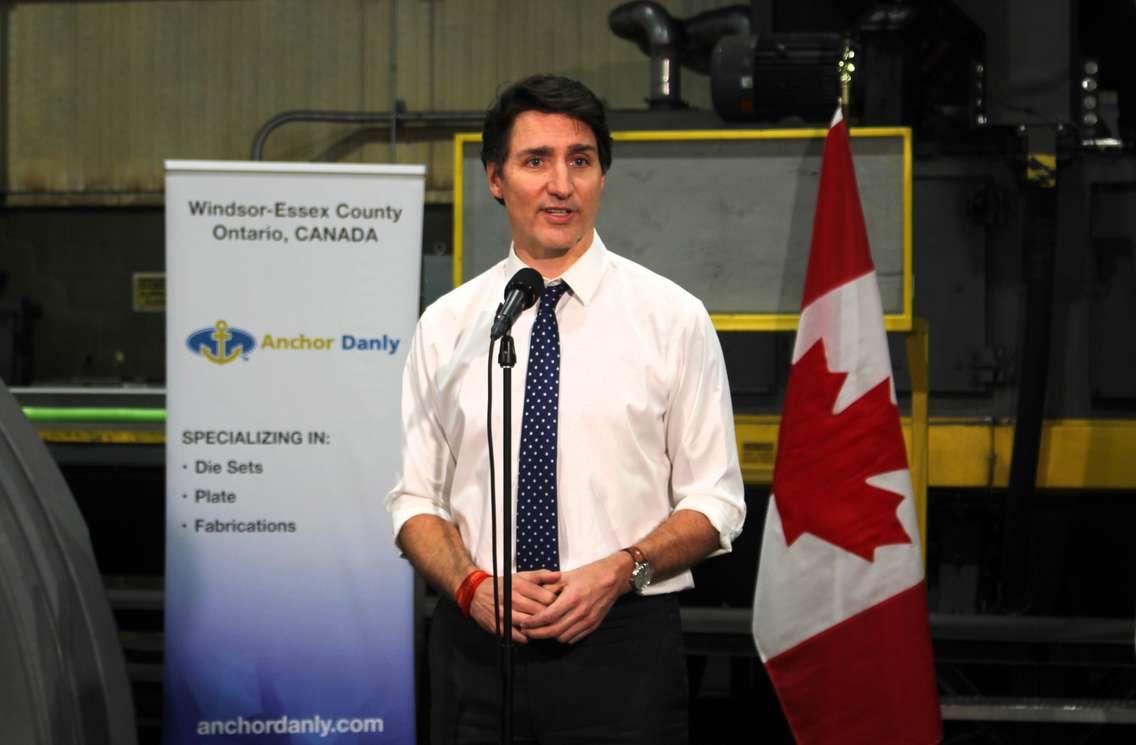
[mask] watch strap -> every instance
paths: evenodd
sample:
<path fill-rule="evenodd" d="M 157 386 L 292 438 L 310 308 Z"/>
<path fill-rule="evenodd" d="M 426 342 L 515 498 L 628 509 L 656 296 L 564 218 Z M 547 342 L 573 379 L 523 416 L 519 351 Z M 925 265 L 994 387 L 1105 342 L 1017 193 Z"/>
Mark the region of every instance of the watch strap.
<path fill-rule="evenodd" d="M 640 594 L 646 586 L 650 584 L 653 574 L 650 564 L 642 550 L 637 545 L 621 549 L 632 558 L 633 562 L 632 572 L 628 579 L 631 589 Z"/>
<path fill-rule="evenodd" d="M 620 549 L 624 552 L 628 553 L 635 564 L 648 563 L 647 559 L 641 549 L 637 546 L 633 546 Z"/>

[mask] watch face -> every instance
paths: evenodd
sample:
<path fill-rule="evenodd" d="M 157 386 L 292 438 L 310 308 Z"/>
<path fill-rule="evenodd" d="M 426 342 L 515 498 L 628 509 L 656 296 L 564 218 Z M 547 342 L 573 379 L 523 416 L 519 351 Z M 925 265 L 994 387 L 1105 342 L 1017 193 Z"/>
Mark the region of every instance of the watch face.
<path fill-rule="evenodd" d="M 651 582 L 652 574 L 649 563 L 643 562 L 637 562 L 634 567 L 632 573 L 632 583 L 637 592 L 642 590 Z"/>

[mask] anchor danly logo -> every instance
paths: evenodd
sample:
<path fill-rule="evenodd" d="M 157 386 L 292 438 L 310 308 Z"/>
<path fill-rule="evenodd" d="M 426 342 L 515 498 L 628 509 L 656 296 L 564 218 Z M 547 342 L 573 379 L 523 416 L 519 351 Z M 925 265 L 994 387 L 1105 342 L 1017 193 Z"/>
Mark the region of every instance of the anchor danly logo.
<path fill-rule="evenodd" d="M 245 330 L 233 327 L 223 320 L 219 320 L 212 326 L 195 331 L 187 337 L 187 345 L 190 351 L 215 364 L 222 365 L 229 363 L 238 358 L 247 359 L 256 346 L 256 339 Z"/>

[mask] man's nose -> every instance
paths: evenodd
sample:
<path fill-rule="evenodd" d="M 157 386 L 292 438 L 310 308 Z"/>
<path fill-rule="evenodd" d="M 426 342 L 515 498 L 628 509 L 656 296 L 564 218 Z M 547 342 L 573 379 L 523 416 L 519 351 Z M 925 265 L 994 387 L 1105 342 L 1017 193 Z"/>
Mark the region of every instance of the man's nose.
<path fill-rule="evenodd" d="M 573 186 L 571 177 L 567 164 L 561 163 L 551 169 L 549 175 L 549 179 L 547 187 L 549 192 L 554 196 L 562 198 L 566 198 L 572 194 L 573 190 Z"/>

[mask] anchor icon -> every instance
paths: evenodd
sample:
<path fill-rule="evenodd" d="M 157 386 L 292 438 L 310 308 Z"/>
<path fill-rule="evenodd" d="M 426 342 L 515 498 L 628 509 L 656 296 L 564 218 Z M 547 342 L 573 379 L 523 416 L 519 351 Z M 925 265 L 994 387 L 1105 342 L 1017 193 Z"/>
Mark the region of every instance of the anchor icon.
<path fill-rule="evenodd" d="M 214 331 L 210 338 L 215 342 L 215 347 L 219 352 L 214 354 L 204 342 L 200 344 L 199 351 L 206 359 L 216 364 L 226 364 L 238 358 L 244 351 L 244 346 L 240 342 L 236 343 L 230 351 L 226 352 L 228 343 L 234 336 L 228 331 L 229 325 L 225 320 L 218 320 L 214 326 Z"/>
<path fill-rule="evenodd" d="M 197 329 L 186 337 L 186 345 L 189 351 L 216 365 L 225 365 L 239 358 L 247 360 L 257 345 L 256 338 L 246 330 L 230 325 L 226 320 L 218 320 L 213 326 Z"/>

